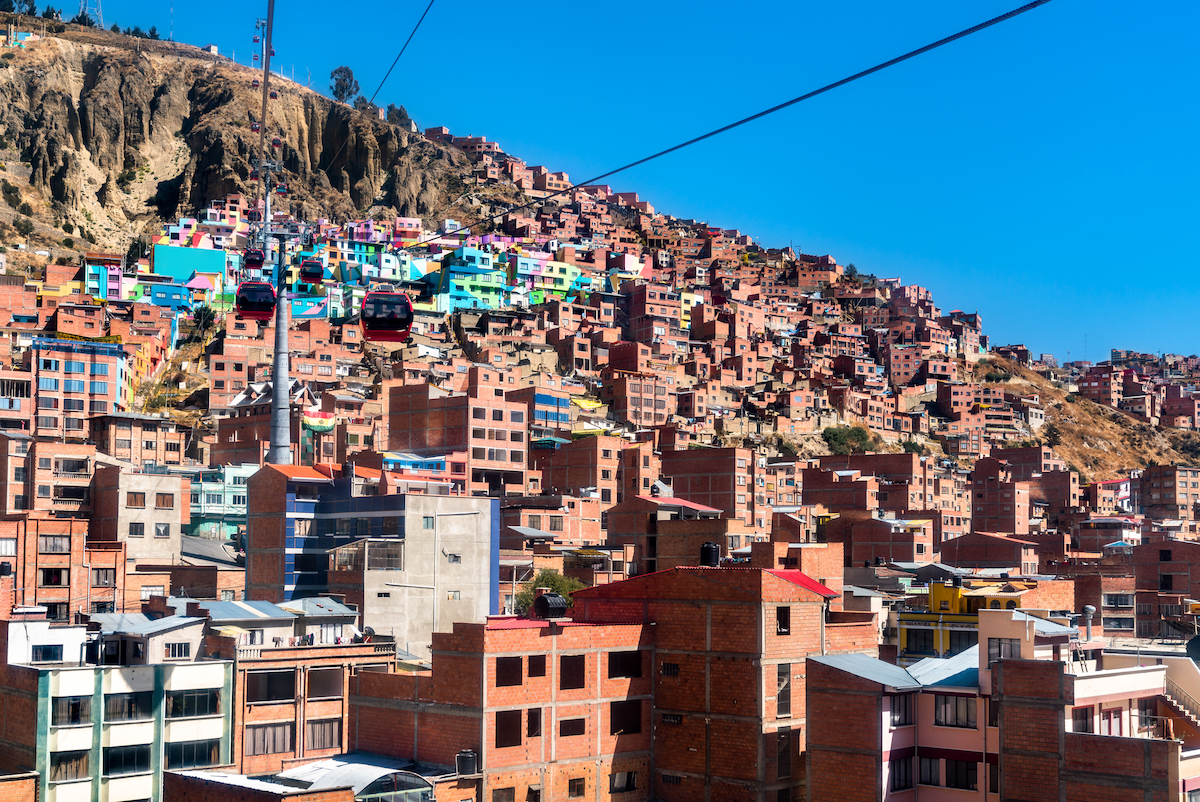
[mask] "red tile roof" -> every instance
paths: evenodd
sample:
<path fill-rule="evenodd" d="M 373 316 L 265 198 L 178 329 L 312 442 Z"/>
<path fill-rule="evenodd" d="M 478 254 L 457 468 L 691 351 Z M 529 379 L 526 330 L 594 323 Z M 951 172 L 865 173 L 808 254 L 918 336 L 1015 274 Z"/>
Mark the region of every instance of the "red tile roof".
<path fill-rule="evenodd" d="M 328 481 L 329 477 L 308 466 L 279 465 L 275 464 L 268 464 L 263 467 L 275 470 L 283 474 L 290 479 L 294 479 L 324 481 Z"/>

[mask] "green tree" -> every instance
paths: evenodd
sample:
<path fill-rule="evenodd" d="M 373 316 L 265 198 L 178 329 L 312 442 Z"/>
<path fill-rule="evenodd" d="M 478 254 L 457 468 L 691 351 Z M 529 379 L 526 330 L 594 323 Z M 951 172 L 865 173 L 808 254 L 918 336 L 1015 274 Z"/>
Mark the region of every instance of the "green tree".
<path fill-rule="evenodd" d="M 33 209 L 31 205 L 27 202 L 22 202 L 18 208 L 19 213 L 26 216 L 33 216 Z"/>
<path fill-rule="evenodd" d="M 121 33 L 121 29 L 119 25 L 114 22 L 110 29 L 111 32 L 116 33 Z"/>
<path fill-rule="evenodd" d="M 870 432 L 861 426 L 853 427 L 826 427 L 822 433 L 823 438 L 833 454 L 846 455 L 857 452 L 865 452 L 872 443 L 872 438 Z"/>
<path fill-rule="evenodd" d="M 514 612 L 518 615 L 525 615 L 533 604 L 536 588 L 547 588 L 552 592 L 561 595 L 568 601 L 568 605 L 573 606 L 573 600 L 570 595 L 574 591 L 587 587 L 577 579 L 567 577 L 552 569 L 542 569 L 531 581 L 524 584 L 514 600 Z"/>
<path fill-rule="evenodd" d="M 331 92 L 335 100 L 344 104 L 359 93 L 359 83 L 355 80 L 352 70 L 347 66 L 343 65 L 338 67 L 331 72 L 331 78 L 333 82 L 330 87 Z"/>
<path fill-rule="evenodd" d="M 22 6 L 23 8 L 22 13 L 29 16 L 33 17 L 37 15 L 36 0 L 23 0 Z"/>
<path fill-rule="evenodd" d="M 60 13 L 58 9 L 48 5 L 42 12 L 41 17 L 45 19 L 60 19 Z"/>
<path fill-rule="evenodd" d="M 154 40 L 158 40 L 160 37 L 155 26 L 151 26 L 146 33 L 147 38 Z"/>
<path fill-rule="evenodd" d="M 26 217 L 21 217 L 13 222 L 14 229 L 23 236 L 27 237 L 34 231 L 34 223 Z"/>
<path fill-rule="evenodd" d="M 847 280 L 854 280 L 858 278 L 859 274 L 857 269 L 854 263 L 850 263 L 845 266 L 844 275 Z"/>
<path fill-rule="evenodd" d="M 92 28 L 96 27 L 96 23 L 88 14 L 81 12 L 74 18 L 70 20 L 71 24 L 76 24 L 86 28 Z"/>
<path fill-rule="evenodd" d="M 193 314 L 193 318 L 197 333 L 202 340 L 203 333 L 214 325 L 216 318 L 216 313 L 209 305 L 201 305 L 194 310 Z"/>
<path fill-rule="evenodd" d="M 1053 423 L 1047 423 L 1042 428 L 1042 436 L 1045 444 L 1051 447 L 1057 446 L 1062 443 L 1061 434 L 1058 428 Z"/>
<path fill-rule="evenodd" d="M 0 12 L 16 13 L 16 8 L 14 0 L 0 0 Z"/>
<path fill-rule="evenodd" d="M 130 243 L 126 255 L 126 264 L 131 265 L 136 264 L 137 260 L 146 256 L 149 249 L 149 243 L 145 237 L 139 237 Z"/>

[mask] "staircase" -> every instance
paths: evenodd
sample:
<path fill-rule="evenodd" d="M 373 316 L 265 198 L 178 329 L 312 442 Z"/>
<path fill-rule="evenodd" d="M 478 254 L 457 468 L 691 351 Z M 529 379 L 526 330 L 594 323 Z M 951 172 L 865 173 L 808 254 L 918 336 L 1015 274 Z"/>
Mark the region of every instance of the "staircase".
<path fill-rule="evenodd" d="M 1169 678 L 1165 678 L 1164 700 L 1196 728 L 1200 730 L 1200 703 Z"/>

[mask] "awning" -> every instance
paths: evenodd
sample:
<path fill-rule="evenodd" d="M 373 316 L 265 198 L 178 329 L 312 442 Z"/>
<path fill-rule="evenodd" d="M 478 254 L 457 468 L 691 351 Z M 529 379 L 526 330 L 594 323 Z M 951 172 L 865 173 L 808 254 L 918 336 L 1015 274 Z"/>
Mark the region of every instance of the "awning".
<path fill-rule="evenodd" d="M 249 630 L 239 627 L 231 625 L 224 625 L 213 627 L 214 631 L 225 636 L 237 637 L 241 635 L 249 632 Z"/>

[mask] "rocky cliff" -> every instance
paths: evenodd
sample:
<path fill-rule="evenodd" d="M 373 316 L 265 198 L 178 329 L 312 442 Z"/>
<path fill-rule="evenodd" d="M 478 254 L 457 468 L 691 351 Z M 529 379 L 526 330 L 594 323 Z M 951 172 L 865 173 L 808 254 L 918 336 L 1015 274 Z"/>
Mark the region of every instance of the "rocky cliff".
<path fill-rule="evenodd" d="M 101 245 L 123 249 L 131 237 L 156 229 L 159 222 L 195 212 L 211 200 L 236 192 L 255 193 L 257 185 L 248 179 L 259 138 L 250 125 L 261 118 L 261 91 L 251 90 L 250 81 L 261 73 L 187 46 L 145 41 L 99 31 L 67 31 L 8 53 L 0 64 L 0 146 L 10 178 L 27 180 L 24 197 L 31 202 L 40 234 L 55 236 L 46 226 L 86 229 Z M 298 215 L 339 220 L 365 215 L 397 215 L 434 220 L 443 215 L 470 214 L 460 203 L 469 164 L 462 154 L 322 96 L 292 82 L 272 76 L 280 97 L 270 102 L 264 130 L 285 143 L 277 153 L 291 194 L 280 201 Z"/>

